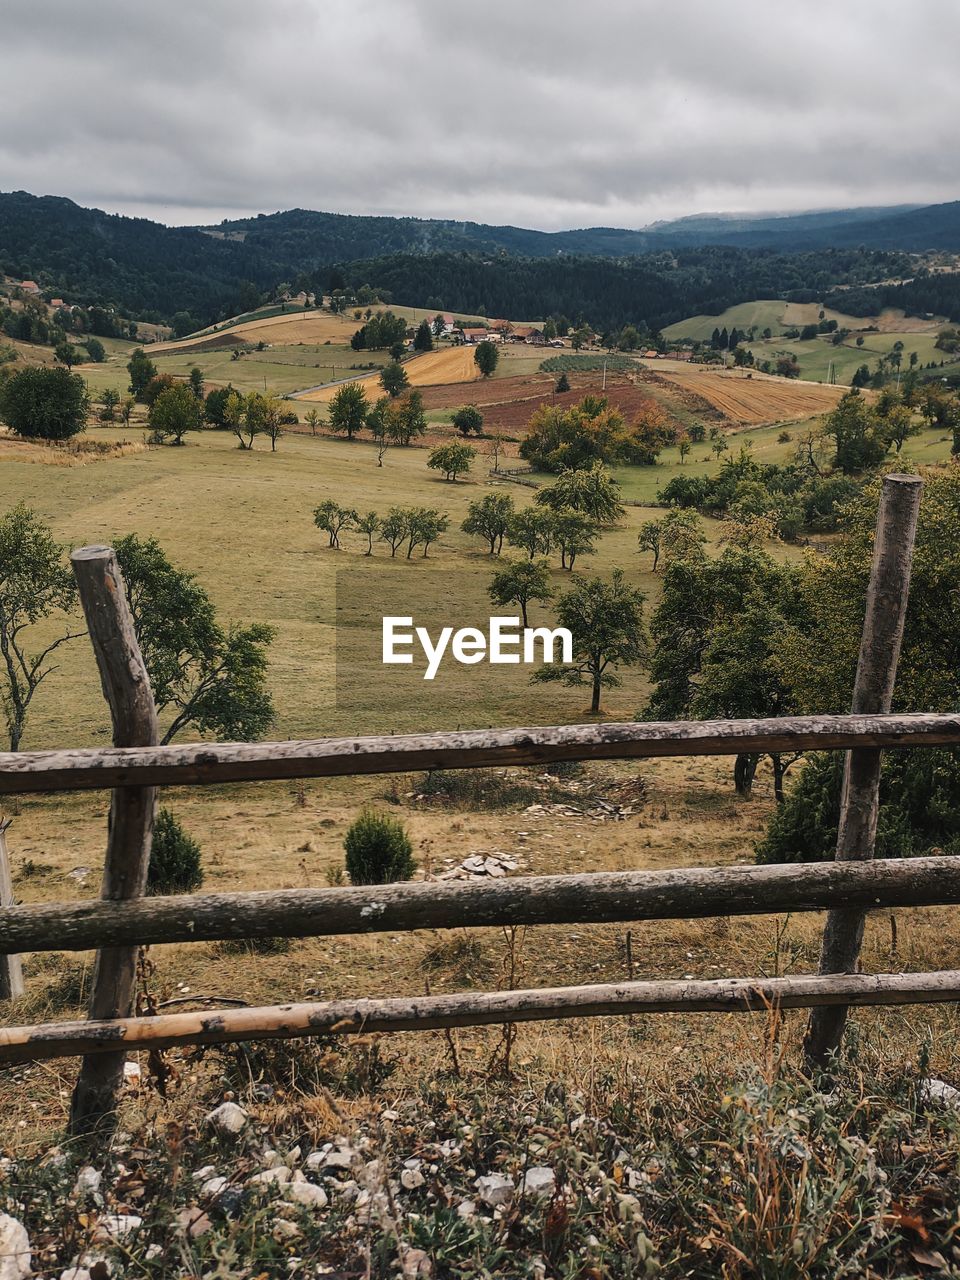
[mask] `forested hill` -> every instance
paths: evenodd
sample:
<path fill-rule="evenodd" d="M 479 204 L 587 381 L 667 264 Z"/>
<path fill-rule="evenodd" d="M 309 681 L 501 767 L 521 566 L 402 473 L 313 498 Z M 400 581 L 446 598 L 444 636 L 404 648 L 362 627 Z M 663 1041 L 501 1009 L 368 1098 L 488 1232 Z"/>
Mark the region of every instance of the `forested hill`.
<path fill-rule="evenodd" d="M 143 218 L 129 218 L 82 207 L 65 198 L 0 192 L 0 270 L 15 278 L 29 278 L 53 287 L 72 303 L 114 305 L 130 316 L 167 321 L 176 311 L 187 311 L 204 320 L 222 314 L 233 314 L 257 303 L 261 290 L 275 285 L 281 269 L 238 243 L 214 239 L 194 229 L 170 228 Z"/>
<path fill-rule="evenodd" d="M 631 322 L 655 328 L 695 313 L 717 313 L 736 302 L 767 296 L 815 300 L 837 285 L 861 285 L 915 274 L 918 267 L 893 245 L 911 226 L 917 242 L 949 239 L 951 225 L 960 225 L 960 205 L 942 205 L 878 217 L 878 209 L 778 218 L 697 217 L 638 231 L 599 228 L 550 234 L 519 228 L 405 218 L 354 217 L 297 210 L 209 228 L 170 228 L 145 219 L 109 215 L 63 198 L 0 192 L 0 271 L 16 279 L 36 279 L 44 290 L 75 303 L 111 306 L 128 318 L 169 322 L 180 312 L 178 328 L 196 328 L 252 308 L 285 281 L 298 289 L 325 290 L 337 279 L 388 291 L 394 301 L 459 311 L 534 318 L 557 313 L 581 317 L 600 329 Z M 793 237 L 833 235 L 849 249 L 818 245 L 801 252 L 734 244 L 735 237 L 771 235 L 776 226 L 790 223 Z M 868 229 L 880 227 L 892 247 L 880 251 L 859 247 Z M 960 298 L 960 276 L 939 287 Z"/>
<path fill-rule="evenodd" d="M 493 316 L 532 318 L 562 314 L 573 320 L 581 319 L 601 329 L 615 329 L 627 323 L 641 323 L 656 330 L 692 314 L 717 314 L 730 305 L 756 298 L 784 298 L 795 301 L 817 301 L 837 283 L 865 283 L 900 273 L 909 263 L 902 255 L 856 251 L 824 251 L 795 255 L 725 248 L 703 248 L 617 260 L 568 256 L 546 259 L 457 253 L 399 254 L 349 264 L 342 273 L 353 288 L 366 284 L 410 305 Z"/>

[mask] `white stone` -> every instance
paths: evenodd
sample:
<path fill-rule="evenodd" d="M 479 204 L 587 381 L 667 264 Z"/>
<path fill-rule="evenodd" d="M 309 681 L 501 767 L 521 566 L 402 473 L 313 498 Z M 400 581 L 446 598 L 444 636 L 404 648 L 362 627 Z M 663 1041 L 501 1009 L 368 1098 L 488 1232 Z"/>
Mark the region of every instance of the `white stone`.
<path fill-rule="evenodd" d="M 279 1243 L 301 1237 L 302 1233 L 295 1223 L 282 1219 L 278 1219 L 275 1223 L 272 1229 L 273 1238 Z"/>
<path fill-rule="evenodd" d="M 80 1168 L 74 1186 L 74 1194 L 78 1196 L 93 1194 L 99 1191 L 102 1179 L 102 1173 L 90 1165 Z"/>
<path fill-rule="evenodd" d="M 125 1080 L 133 1084 L 140 1083 L 142 1075 L 140 1064 L 135 1061 L 129 1060 L 124 1063 L 123 1072 Z"/>
<path fill-rule="evenodd" d="M 241 1132 L 247 1121 L 247 1114 L 241 1107 L 232 1101 L 227 1101 L 209 1113 L 205 1118 L 205 1122 L 226 1135 L 235 1135 Z"/>
<path fill-rule="evenodd" d="M 208 1179 L 201 1184 L 199 1195 L 204 1198 L 214 1198 L 220 1195 L 229 1185 L 229 1178 L 217 1175 Z"/>
<path fill-rule="evenodd" d="M 192 1177 L 194 1181 L 204 1182 L 217 1175 L 217 1166 L 210 1164 L 202 1167 L 193 1172 Z"/>
<path fill-rule="evenodd" d="M 425 1179 L 422 1173 L 417 1168 L 405 1168 L 401 1173 L 400 1180 L 403 1187 L 408 1190 L 412 1190 L 424 1185 Z"/>
<path fill-rule="evenodd" d="M 279 1186 L 288 1183 L 291 1177 L 291 1170 L 285 1166 L 281 1165 L 265 1169 L 253 1175 L 247 1181 L 249 1186 Z"/>
<path fill-rule="evenodd" d="M 60 1275 L 59 1280 L 91 1280 L 91 1272 L 86 1268 L 75 1266 L 63 1270 Z"/>
<path fill-rule="evenodd" d="M 350 1169 L 355 1160 L 355 1156 L 353 1152 L 349 1151 L 331 1151 L 325 1154 L 323 1161 L 323 1167 L 333 1169 L 337 1168 L 344 1169 Z M 308 1160 L 307 1167 L 311 1167 Z"/>
<path fill-rule="evenodd" d="M 475 1182 L 480 1200 L 491 1208 L 509 1204 L 513 1198 L 515 1189 L 512 1179 L 498 1174 L 479 1176 Z"/>
<path fill-rule="evenodd" d="M 457 1208 L 458 1216 L 465 1219 L 470 1219 L 476 1216 L 476 1202 L 472 1200 L 466 1199 L 461 1201 Z"/>
<path fill-rule="evenodd" d="M 315 1172 L 324 1167 L 326 1157 L 326 1153 L 322 1151 L 314 1151 L 309 1154 L 304 1162 L 304 1166 L 307 1170 Z"/>
<path fill-rule="evenodd" d="M 266 1169 L 277 1167 L 284 1163 L 280 1153 L 273 1149 L 266 1149 L 263 1153 L 263 1164 Z"/>
<path fill-rule="evenodd" d="M 325 1208 L 329 1202 L 327 1194 L 322 1187 L 304 1180 L 289 1183 L 285 1189 L 284 1194 L 285 1199 L 303 1206 L 316 1209 Z"/>
<path fill-rule="evenodd" d="M 535 1166 L 530 1168 L 525 1172 L 523 1180 L 523 1190 L 525 1194 L 537 1197 L 551 1195 L 555 1189 L 556 1181 L 554 1172 L 551 1168 L 544 1166 Z"/>
<path fill-rule="evenodd" d="M 931 1078 L 921 1082 L 921 1095 L 930 1101 L 945 1106 L 955 1108 L 960 1107 L 960 1090 L 939 1079 Z"/>
<path fill-rule="evenodd" d="M 22 1280 L 31 1274 L 31 1251 L 27 1231 L 20 1221 L 6 1214 L 0 1214 L 0 1280 Z"/>

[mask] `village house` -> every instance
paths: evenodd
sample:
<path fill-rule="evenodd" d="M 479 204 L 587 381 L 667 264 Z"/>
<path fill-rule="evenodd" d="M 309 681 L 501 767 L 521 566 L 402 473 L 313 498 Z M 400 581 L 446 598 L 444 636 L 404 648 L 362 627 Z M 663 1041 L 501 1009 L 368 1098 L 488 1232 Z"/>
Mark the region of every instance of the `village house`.
<path fill-rule="evenodd" d="M 510 335 L 510 340 L 516 342 L 522 342 L 528 345 L 541 346 L 547 344 L 542 329 L 535 326 L 515 326 Z"/>
<path fill-rule="evenodd" d="M 487 340 L 500 340 L 497 336 L 488 331 L 486 328 L 464 327 L 460 331 L 462 341 L 466 344 L 475 344 Z"/>
<path fill-rule="evenodd" d="M 18 287 L 25 293 L 32 296 L 38 295 L 41 291 L 39 286 L 34 280 L 23 280 Z"/>

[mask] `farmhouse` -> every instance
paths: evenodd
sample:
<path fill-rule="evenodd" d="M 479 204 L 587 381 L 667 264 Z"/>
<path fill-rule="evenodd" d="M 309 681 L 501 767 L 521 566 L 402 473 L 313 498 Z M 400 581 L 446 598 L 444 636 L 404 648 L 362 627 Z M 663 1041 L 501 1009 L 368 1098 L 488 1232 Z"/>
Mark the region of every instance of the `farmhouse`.
<path fill-rule="evenodd" d="M 23 280 L 18 287 L 25 293 L 32 295 L 38 295 L 40 292 L 40 287 L 34 280 Z"/>
<path fill-rule="evenodd" d="M 529 345 L 540 346 L 547 344 L 542 329 L 535 326 L 516 326 L 510 335 L 510 341 L 521 342 Z"/>
<path fill-rule="evenodd" d="M 471 327 L 461 329 L 460 332 L 463 342 L 467 344 L 475 344 L 493 337 L 486 328 L 479 328 Z"/>

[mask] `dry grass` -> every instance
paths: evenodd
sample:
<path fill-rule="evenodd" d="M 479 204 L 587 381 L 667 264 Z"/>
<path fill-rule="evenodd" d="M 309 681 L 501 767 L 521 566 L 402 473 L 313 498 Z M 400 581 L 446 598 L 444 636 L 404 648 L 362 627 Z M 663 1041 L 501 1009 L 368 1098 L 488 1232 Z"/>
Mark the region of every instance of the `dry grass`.
<path fill-rule="evenodd" d="M 37 442 L 21 439 L 5 428 L 0 427 L 0 460 L 5 460 L 60 467 L 70 467 L 83 466 L 92 462 L 103 462 L 146 452 L 149 446 L 143 442 L 103 440 L 81 437 L 58 443 Z"/>

